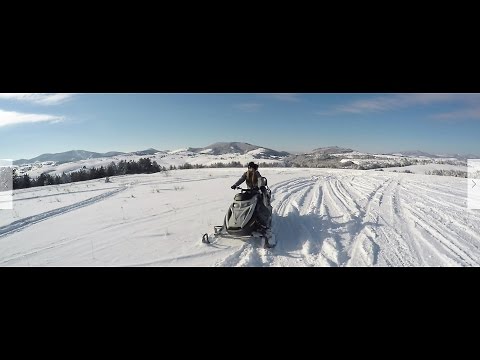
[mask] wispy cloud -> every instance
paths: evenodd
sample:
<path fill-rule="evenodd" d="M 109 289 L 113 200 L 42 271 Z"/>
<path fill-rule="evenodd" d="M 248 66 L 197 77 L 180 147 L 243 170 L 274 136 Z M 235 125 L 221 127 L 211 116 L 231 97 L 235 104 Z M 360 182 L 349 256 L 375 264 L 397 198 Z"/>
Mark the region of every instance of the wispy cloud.
<path fill-rule="evenodd" d="M 274 93 L 270 94 L 263 94 L 261 95 L 266 96 L 277 100 L 289 102 L 296 102 L 300 101 L 300 94 L 294 93 Z"/>
<path fill-rule="evenodd" d="M 480 120 L 480 108 L 476 108 L 466 109 L 456 111 L 434 114 L 431 117 L 432 119 L 445 122 L 454 123 L 469 120 Z"/>
<path fill-rule="evenodd" d="M 255 112 L 259 110 L 262 106 L 262 104 L 256 103 L 241 103 L 243 104 L 238 104 L 234 105 L 234 108 L 246 112 Z"/>
<path fill-rule="evenodd" d="M 356 114 L 388 111 L 419 105 L 428 105 L 437 103 L 454 102 L 452 101 L 467 103 L 478 102 L 480 99 L 480 94 L 459 94 L 437 93 L 422 93 L 418 94 L 396 94 L 379 96 L 369 99 L 360 100 L 338 106 L 333 108 L 328 111 L 317 112 L 318 115 L 330 115 L 342 113 L 349 113 Z"/>
<path fill-rule="evenodd" d="M 62 103 L 72 98 L 75 94 L 67 93 L 0 93 L 0 99 L 13 100 L 27 102 L 44 105 L 54 105 Z"/>
<path fill-rule="evenodd" d="M 57 123 L 63 121 L 64 117 L 60 116 L 44 114 L 33 114 L 21 113 L 13 111 L 8 111 L 0 110 L 0 127 L 25 123 L 33 123 L 42 122 Z"/>

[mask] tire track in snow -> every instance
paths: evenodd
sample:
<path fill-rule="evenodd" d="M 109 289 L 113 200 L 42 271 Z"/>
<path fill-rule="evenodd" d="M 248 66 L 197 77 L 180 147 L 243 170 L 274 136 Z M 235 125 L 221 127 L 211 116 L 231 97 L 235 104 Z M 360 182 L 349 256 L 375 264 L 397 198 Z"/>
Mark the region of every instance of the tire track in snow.
<path fill-rule="evenodd" d="M 456 190 L 449 188 L 447 196 L 432 184 L 427 189 L 417 183 L 411 183 L 409 187 L 422 190 L 418 195 L 411 203 L 415 204 L 415 208 L 419 210 L 428 221 L 432 222 L 443 233 L 448 236 L 451 241 L 468 253 L 476 254 L 476 258 L 480 259 L 480 217 L 477 213 L 467 210 L 466 206 L 467 196 L 465 191 L 452 199 L 457 201 L 451 202 L 451 195 Z"/>
<path fill-rule="evenodd" d="M 328 215 L 331 208 L 335 210 L 339 218 L 342 218 L 343 222 L 338 221 L 329 215 L 329 222 L 325 223 L 327 232 L 331 232 L 335 241 L 335 248 L 338 260 L 337 266 L 351 266 L 352 264 L 364 266 L 376 264 L 378 256 L 379 248 L 374 239 L 376 236 L 375 231 L 368 227 L 370 225 L 366 218 L 367 211 L 363 209 L 346 188 L 337 178 L 326 183 L 326 190 L 327 198 L 326 209 Z M 373 196 L 373 193 L 381 187 L 379 186 L 370 195 L 369 202 Z M 327 240 L 324 245 L 330 245 Z M 336 230 L 336 234 L 332 229 Z"/>
<path fill-rule="evenodd" d="M 351 253 L 349 261 L 344 265 L 349 266 L 373 266 L 377 264 L 381 249 L 377 242 L 378 235 L 376 230 L 379 226 L 379 218 L 373 215 L 372 210 L 372 206 L 380 206 L 382 202 L 384 192 L 390 181 L 387 179 L 375 187 L 367 196 L 365 205 L 361 206 L 355 200 L 351 200 L 354 204 L 357 211 L 353 216 L 354 221 L 351 230 L 351 238 L 350 243 Z M 342 185 L 346 193 L 346 188 Z M 343 194 L 344 197 L 348 195 Z"/>
<path fill-rule="evenodd" d="M 258 240 L 244 242 L 240 247 L 231 254 L 224 259 L 216 262 L 213 266 L 222 267 L 235 267 L 254 266 L 252 267 L 271 266 L 271 255 L 270 257 L 265 254 L 271 250 L 268 250 L 261 248 L 261 245 Z"/>
<path fill-rule="evenodd" d="M 3 266 L 7 264 L 24 258 L 33 255 L 35 255 L 41 252 L 46 251 L 52 250 L 74 242 L 78 241 L 79 237 L 75 237 L 71 239 L 63 239 L 59 241 L 54 242 L 42 247 L 32 249 L 32 250 L 25 252 L 18 253 L 18 252 L 11 255 L 7 258 L 1 259 L 0 264 Z"/>
<path fill-rule="evenodd" d="M 480 266 L 480 233 L 476 232 L 477 227 L 468 227 L 467 214 L 459 212 L 460 206 L 453 194 L 460 192 L 447 186 L 424 189 L 414 177 L 366 173 L 358 176 L 316 176 L 286 180 L 271 188 L 276 201 L 272 201 L 274 217 L 273 229 L 277 239 L 277 246 L 272 250 L 264 250 L 260 245 L 246 243 L 217 265 L 230 266 L 420 266 Z M 470 216 L 471 221 L 479 220 L 475 214 Z"/>
<path fill-rule="evenodd" d="M 399 215 L 398 203 L 397 199 L 399 198 L 398 189 L 399 182 L 395 179 L 391 179 L 386 185 L 378 198 L 378 207 L 369 209 L 370 216 L 378 225 L 377 229 L 379 234 L 377 241 L 382 251 L 382 255 L 380 261 L 384 261 L 386 266 L 415 266 L 419 264 L 418 255 L 415 255 L 415 250 L 410 247 L 407 238 L 408 234 L 406 231 L 403 233 L 396 229 L 401 229 L 404 221 Z"/>
<path fill-rule="evenodd" d="M 427 218 L 426 220 L 424 215 L 423 217 L 420 211 L 405 203 L 405 207 L 410 213 L 415 225 L 418 225 L 422 228 L 430 235 L 432 240 L 441 245 L 448 251 L 449 255 L 454 254 L 454 257 L 461 260 L 466 264 L 470 266 L 479 266 L 478 262 L 474 259 L 466 252 L 456 244 L 449 239 L 443 234 L 441 229 L 438 229 L 435 225 L 429 224 Z"/>
<path fill-rule="evenodd" d="M 347 256 L 340 243 L 340 236 L 336 231 L 341 231 L 340 227 L 333 223 L 328 208 L 324 187 L 327 182 L 332 181 L 332 176 L 312 178 L 308 185 L 309 201 L 305 201 L 302 208 L 290 204 L 290 211 L 283 211 L 281 210 L 289 207 L 284 204 L 275 205 L 274 210 L 278 226 L 275 232 L 279 243 L 275 249 L 275 253 L 279 252 L 284 257 L 293 257 L 297 262 L 299 255 L 303 261 L 302 265 L 311 266 L 337 266 L 346 260 Z M 292 194 L 288 199 L 284 199 L 284 202 L 295 203 L 296 199 L 296 195 Z M 327 232 L 332 229 L 331 233 Z"/>
<path fill-rule="evenodd" d="M 299 178 L 286 181 L 272 190 L 275 191 L 277 201 L 272 201 L 273 213 L 274 219 L 272 223 L 272 229 L 277 238 L 277 244 L 275 248 L 271 249 L 263 249 L 258 241 L 252 242 L 246 242 L 234 252 L 224 259 L 214 264 L 217 266 L 281 266 L 283 262 L 279 254 L 284 254 L 292 250 L 287 245 L 282 247 L 282 237 L 292 231 L 303 231 L 302 239 L 310 235 L 305 224 L 294 226 L 295 221 L 289 221 L 300 218 L 300 212 L 309 212 L 303 210 L 312 208 L 312 204 L 315 204 L 313 208 L 317 208 L 319 203 L 322 202 L 320 186 L 317 179 L 308 178 L 298 179 Z M 279 225 L 277 220 L 280 218 L 287 221 Z M 318 265 L 316 259 L 310 259 L 315 263 L 312 265 Z M 313 258 L 313 255 L 307 254 L 307 257 Z M 311 266 L 304 258 L 304 263 Z"/>
<path fill-rule="evenodd" d="M 6 226 L 0 227 L 0 239 L 4 237 L 23 230 L 24 229 L 39 222 L 49 219 L 56 216 L 62 215 L 77 209 L 97 203 L 115 195 L 123 191 L 129 187 L 127 186 L 123 186 L 114 190 L 71 205 L 59 208 L 39 214 L 18 220 Z"/>
<path fill-rule="evenodd" d="M 118 189 L 118 187 L 109 187 L 107 188 L 102 188 L 87 190 L 83 190 L 67 192 L 59 192 L 52 194 L 48 194 L 35 196 L 31 197 L 19 198 L 16 196 L 14 196 L 14 201 L 17 202 L 17 201 L 30 200 L 41 199 L 51 197 L 59 197 L 65 195 L 69 195 L 81 193 L 91 193 L 95 192 L 108 190 L 113 189 Z"/>
<path fill-rule="evenodd" d="M 426 265 L 430 264 L 444 266 L 478 266 L 480 257 L 479 245 L 480 241 L 480 232 L 476 233 L 467 227 L 468 221 L 464 218 L 462 222 L 461 214 L 470 214 L 467 209 L 449 201 L 452 197 L 451 192 L 455 192 L 455 188 L 443 186 L 439 188 L 434 187 L 438 184 L 432 184 L 427 188 L 418 185 L 417 180 L 413 179 L 407 183 L 400 184 L 399 189 L 402 195 L 402 213 L 403 222 L 409 222 L 408 232 L 411 236 L 411 243 L 417 246 L 423 246 L 430 250 L 425 255 L 422 250 L 418 255 Z M 474 216 L 473 221 L 480 224 L 479 219 Z M 433 254 L 438 259 L 432 258 Z"/>
<path fill-rule="evenodd" d="M 294 179 L 289 182 L 285 182 L 282 186 L 276 188 L 274 193 L 272 189 L 272 207 L 274 206 L 274 211 L 282 216 L 291 211 L 293 205 L 292 198 L 297 199 L 297 192 L 302 192 L 302 190 L 305 194 L 308 190 L 308 186 L 306 189 L 306 185 L 310 185 L 316 181 L 309 179 L 301 178 L 303 179 Z M 298 203 L 297 206 L 298 209 Z"/>
<path fill-rule="evenodd" d="M 352 250 L 351 260 L 348 265 L 353 266 L 359 265 L 366 266 L 378 265 L 397 266 L 414 266 L 418 264 L 414 251 L 404 236 L 395 229 L 403 225 L 399 220 L 398 205 L 395 201 L 395 192 L 400 184 L 399 179 L 388 177 L 374 178 L 370 176 L 356 177 L 368 183 L 373 183 L 377 180 L 381 180 L 381 184 L 376 184 L 373 190 L 368 193 L 364 199 L 354 200 L 361 197 L 361 193 L 356 190 L 350 182 L 339 184 L 358 206 L 361 216 L 356 227 L 360 230 L 352 233 L 353 238 L 351 246 Z"/>
<path fill-rule="evenodd" d="M 449 240 L 461 248 L 467 253 L 476 252 L 478 257 L 480 257 L 480 232 L 476 226 L 477 232 L 474 231 L 464 223 L 458 220 L 458 214 L 450 210 L 450 211 L 443 207 L 441 214 L 437 209 L 438 205 L 432 206 L 427 198 L 420 198 L 424 201 L 416 200 L 416 209 L 421 212 L 423 217 L 427 220 L 445 235 L 448 236 Z M 458 237 L 465 241 L 462 242 L 458 242 Z M 477 220 L 477 224 L 480 224 L 480 221 Z"/>
<path fill-rule="evenodd" d="M 444 208 L 447 203 L 449 207 L 454 208 L 460 211 L 465 211 L 467 202 L 467 192 L 462 193 L 457 195 L 450 195 L 438 190 L 431 187 L 423 187 L 417 183 L 411 182 L 404 188 L 410 192 L 416 191 L 414 192 L 423 198 L 429 199 L 429 201 L 434 202 L 439 206 Z M 441 197 L 442 201 L 435 200 Z M 451 201 L 452 199 L 457 201 Z"/>

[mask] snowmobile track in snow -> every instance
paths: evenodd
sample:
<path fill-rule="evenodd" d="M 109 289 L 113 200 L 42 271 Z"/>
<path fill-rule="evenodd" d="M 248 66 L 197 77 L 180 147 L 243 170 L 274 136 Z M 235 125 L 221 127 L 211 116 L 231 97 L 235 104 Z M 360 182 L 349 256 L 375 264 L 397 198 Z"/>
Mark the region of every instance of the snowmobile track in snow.
<path fill-rule="evenodd" d="M 466 194 L 461 187 L 450 187 L 434 181 L 427 183 L 424 177 L 405 177 L 387 174 L 369 174 L 354 176 L 344 174 L 294 178 L 272 185 L 273 231 L 277 239 L 277 245 L 274 250 L 268 252 L 254 243 L 245 243 L 223 260 L 216 263 L 217 266 L 294 266 L 298 264 L 311 266 L 480 266 L 480 215 L 466 210 Z"/>
<path fill-rule="evenodd" d="M 59 208 L 39 214 L 18 220 L 6 226 L 0 227 L 0 239 L 13 233 L 21 231 L 27 227 L 55 216 L 58 216 L 83 207 L 91 205 L 99 202 L 117 194 L 127 189 L 127 186 L 123 186 L 112 191 L 105 193 L 71 205 Z"/>

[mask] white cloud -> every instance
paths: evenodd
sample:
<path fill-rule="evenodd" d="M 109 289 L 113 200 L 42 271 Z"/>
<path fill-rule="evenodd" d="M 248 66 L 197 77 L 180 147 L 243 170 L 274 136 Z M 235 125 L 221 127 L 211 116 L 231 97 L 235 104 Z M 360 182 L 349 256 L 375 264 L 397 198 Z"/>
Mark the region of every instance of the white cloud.
<path fill-rule="evenodd" d="M 44 105 L 53 105 L 61 103 L 70 99 L 74 94 L 68 93 L 0 93 L 0 99 L 14 100 L 34 103 Z"/>
<path fill-rule="evenodd" d="M 42 122 L 57 123 L 63 121 L 64 117 L 60 116 L 44 114 L 33 114 L 21 113 L 13 111 L 5 111 L 0 109 L 0 127 L 25 123 L 33 123 Z"/>
<path fill-rule="evenodd" d="M 254 103 L 243 103 L 241 104 L 237 104 L 233 107 L 242 111 L 249 112 L 255 112 L 259 110 L 261 108 L 262 104 Z"/>
<path fill-rule="evenodd" d="M 470 109 L 466 109 L 455 111 L 436 114 L 432 115 L 431 118 L 441 121 L 450 122 L 458 122 L 466 120 L 473 120 L 480 119 L 480 108 L 472 108 Z"/>
<path fill-rule="evenodd" d="M 353 102 L 349 104 L 339 106 L 336 109 L 337 112 L 360 113 L 369 112 L 375 112 L 388 110 L 399 106 L 400 100 L 386 97 L 384 98 L 380 98 L 368 100 L 362 100 Z"/>
<path fill-rule="evenodd" d="M 470 102 L 480 100 L 479 94 L 459 94 L 437 93 L 423 93 L 418 94 L 395 94 L 384 96 L 374 97 L 376 98 L 355 101 L 347 104 L 341 105 L 333 109 L 329 114 L 340 113 L 359 113 L 381 112 L 418 105 L 427 105 L 431 104 L 451 101 Z M 323 115 L 326 113 L 319 113 L 319 115 Z"/>
<path fill-rule="evenodd" d="M 276 99 L 282 101 L 292 102 L 296 102 L 300 101 L 300 97 L 299 99 L 300 94 L 294 93 L 275 93 L 271 94 L 262 94 L 265 96 Z"/>

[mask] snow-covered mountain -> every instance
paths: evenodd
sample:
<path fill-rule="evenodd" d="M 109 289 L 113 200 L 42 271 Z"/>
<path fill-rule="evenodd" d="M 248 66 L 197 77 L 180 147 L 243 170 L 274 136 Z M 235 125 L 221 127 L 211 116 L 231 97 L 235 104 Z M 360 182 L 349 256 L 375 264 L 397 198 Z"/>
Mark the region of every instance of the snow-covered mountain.
<path fill-rule="evenodd" d="M 157 150 L 153 148 L 149 148 L 149 149 L 138 151 L 133 152 L 130 154 L 141 155 L 153 155 L 159 153 L 165 153 L 167 152 Z"/>
<path fill-rule="evenodd" d="M 183 166 L 187 164 L 207 167 L 220 165 L 225 166 L 234 163 L 244 166 L 251 161 L 272 166 L 321 168 L 357 169 L 361 170 L 382 169 L 390 171 L 412 172 L 422 174 L 433 174 L 437 170 L 453 176 L 465 176 L 467 169 L 467 160 L 453 157 L 442 157 L 419 151 L 390 154 L 377 154 L 361 152 L 352 149 L 333 146 L 316 148 L 310 152 L 296 155 L 242 142 L 218 142 L 202 148 L 188 148 L 160 151 L 152 148 L 145 150 L 127 153 L 117 152 L 111 152 L 103 154 L 85 151 L 73 151 L 57 154 L 45 154 L 33 159 L 15 161 L 18 175 L 27 174 L 31 177 L 37 177 L 43 173 L 57 174 L 68 173 L 82 168 L 107 167 L 112 161 L 116 163 L 123 161 L 137 161 L 143 157 L 147 157 L 166 168 Z M 66 159 L 79 159 L 69 161 Z"/>
<path fill-rule="evenodd" d="M 130 153 L 115 151 L 104 153 L 100 153 L 82 150 L 73 150 L 60 153 L 52 153 L 43 154 L 31 159 L 21 159 L 12 161 L 14 165 L 18 165 L 48 162 L 53 162 L 57 164 L 92 159 L 108 158 L 123 155 L 136 155 L 177 154 L 181 153 L 185 154 L 224 155 L 242 155 L 249 156 L 253 159 L 262 159 L 266 160 L 271 159 L 281 160 L 305 157 L 325 158 L 330 156 L 365 157 L 379 157 L 397 158 L 402 157 L 432 159 L 450 159 L 465 160 L 469 158 L 480 158 L 480 156 L 472 154 L 460 155 L 462 154 L 432 154 L 418 150 L 412 151 L 405 151 L 382 154 L 372 154 L 359 152 L 349 148 L 334 146 L 316 148 L 309 152 L 295 155 L 285 151 L 279 151 L 268 148 L 241 142 L 218 142 L 202 148 L 196 148 L 190 147 L 171 151 L 167 150 L 162 151 L 151 148 L 145 150 L 130 152 Z"/>
<path fill-rule="evenodd" d="M 105 153 L 101 153 L 93 152 L 82 150 L 72 150 L 60 153 L 49 153 L 43 154 L 31 159 L 21 159 L 13 161 L 13 165 L 31 164 L 37 162 L 48 162 L 46 161 L 55 162 L 58 164 L 82 160 L 99 158 L 106 157 L 111 157 L 123 154 L 125 153 L 114 151 Z"/>
<path fill-rule="evenodd" d="M 261 158 L 284 157 L 289 155 L 289 153 L 284 151 L 278 151 L 263 147 L 247 143 L 237 142 L 218 142 L 202 148 L 188 148 L 187 150 L 191 152 L 215 155 L 235 154 L 235 153 L 243 155 L 250 154 L 256 158 Z"/>
<path fill-rule="evenodd" d="M 346 148 L 342 148 L 337 146 L 332 146 L 328 147 L 323 147 L 312 150 L 311 153 L 316 154 L 335 154 L 350 153 L 354 152 L 354 150 Z"/>
<path fill-rule="evenodd" d="M 287 167 L 333 168 L 350 169 L 369 170 L 373 169 L 399 172 L 410 172 L 422 174 L 440 174 L 452 176 L 466 176 L 467 166 L 467 162 L 465 158 L 460 157 L 433 155 L 420 151 L 406 151 L 402 153 L 382 154 L 362 152 L 351 149 L 334 146 L 315 149 L 308 153 L 291 155 L 283 159 Z"/>
<path fill-rule="evenodd" d="M 402 156 L 409 157 L 420 157 L 435 158 L 440 157 L 440 156 L 432 154 L 418 150 L 411 150 L 409 151 L 398 151 L 400 152 L 387 153 L 390 155 Z"/>
<path fill-rule="evenodd" d="M 21 159 L 13 161 L 13 165 L 25 165 L 37 163 L 52 162 L 58 164 L 63 164 L 69 162 L 73 162 L 92 159 L 108 158 L 123 155 L 135 155 L 176 154 L 182 153 L 187 154 L 226 155 L 246 155 L 253 159 L 279 159 L 288 156 L 288 152 L 274 150 L 264 147 L 238 142 L 218 142 L 202 148 L 187 148 L 170 151 L 168 150 L 162 151 L 151 148 L 145 150 L 130 152 L 130 153 L 114 151 L 105 153 L 100 153 L 82 150 L 73 150 L 60 153 L 51 153 L 43 154 L 31 159 Z"/>
<path fill-rule="evenodd" d="M 27 174 L 34 179 L 43 173 L 47 173 L 51 175 L 61 175 L 65 172 L 66 174 L 84 168 L 88 169 L 93 167 L 100 168 L 102 165 L 105 169 L 111 162 L 119 163 L 121 161 L 137 161 L 141 158 L 147 157 L 161 166 L 166 168 L 184 166 L 186 163 L 194 166 L 209 166 L 217 164 L 230 164 L 234 162 L 239 163 L 244 167 L 249 161 L 254 161 L 258 163 L 265 163 L 283 165 L 283 160 L 289 153 L 276 151 L 271 149 L 244 143 L 218 143 L 202 148 L 186 148 L 169 151 L 161 151 L 151 148 L 146 150 L 127 153 L 123 153 L 117 152 L 113 153 L 103 154 L 88 152 L 79 152 L 79 160 L 74 160 L 66 162 L 59 162 L 49 159 L 65 159 L 59 156 L 44 156 L 35 158 L 27 161 L 15 161 L 16 166 L 18 175 Z M 32 160 L 36 160 L 36 162 L 27 162 Z M 61 154 L 70 154 L 71 152 Z"/>
<path fill-rule="evenodd" d="M 479 159 L 480 157 L 478 154 L 440 154 L 439 157 L 446 158 L 454 158 L 460 160 L 475 159 Z"/>
<path fill-rule="evenodd" d="M 478 155 L 472 154 L 445 153 L 443 154 L 433 154 L 418 150 L 413 150 L 415 151 L 402 151 L 390 153 L 387 154 L 392 155 L 410 157 L 418 157 L 433 158 L 431 159 L 438 158 L 464 160 L 471 158 L 475 159 L 480 157 Z"/>

